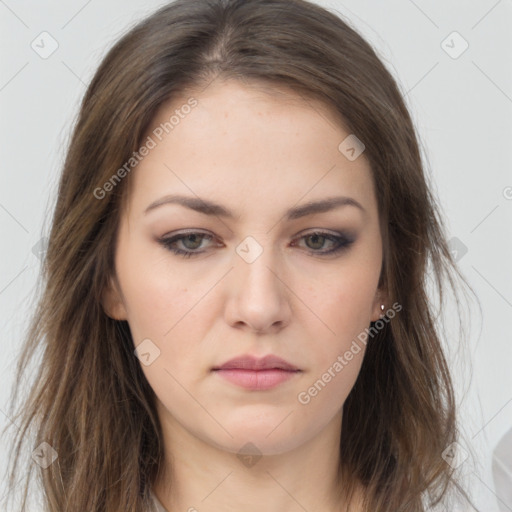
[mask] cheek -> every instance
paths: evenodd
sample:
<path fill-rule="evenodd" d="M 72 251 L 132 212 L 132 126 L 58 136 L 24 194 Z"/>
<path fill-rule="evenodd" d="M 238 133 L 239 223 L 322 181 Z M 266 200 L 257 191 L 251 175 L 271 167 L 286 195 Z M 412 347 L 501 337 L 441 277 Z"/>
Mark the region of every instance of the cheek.
<path fill-rule="evenodd" d="M 379 275 L 368 266 L 360 263 L 337 272 L 328 281 L 330 286 L 321 292 L 310 293 L 308 304 L 323 322 L 319 325 L 323 334 L 314 336 L 311 331 L 312 340 L 316 338 L 315 349 L 315 362 L 311 377 L 312 382 L 320 381 L 316 387 L 322 389 L 324 385 L 326 389 L 321 392 L 322 397 L 318 401 L 322 403 L 327 396 L 339 405 L 343 402 L 356 380 L 360 369 L 366 348 L 367 330 L 370 325 L 372 308 Z"/>
<path fill-rule="evenodd" d="M 310 366 L 310 371 L 300 391 L 302 394 L 297 397 L 299 402 L 304 408 L 304 413 L 313 419 L 316 414 L 318 420 L 326 421 L 340 410 L 356 381 L 360 371 L 366 349 L 365 339 L 361 335 L 369 325 L 368 311 L 369 305 L 369 294 L 360 288 L 353 288 L 348 283 L 338 289 L 323 303 L 327 304 L 321 312 L 326 320 L 325 322 L 334 333 L 330 332 L 322 337 L 318 338 L 315 347 L 314 363 Z"/>
<path fill-rule="evenodd" d="M 322 293 L 315 294 L 315 304 L 316 310 L 329 328 L 327 332 L 343 345 L 356 336 L 370 324 L 373 304 L 377 287 L 377 277 L 372 275 L 368 270 L 362 267 L 357 267 L 345 272 L 341 272 L 331 280 L 329 288 Z"/>
<path fill-rule="evenodd" d="M 189 291 L 184 277 L 177 273 L 170 273 L 165 257 L 150 244 L 143 240 L 118 249 L 120 256 L 116 262 L 119 279 L 122 284 L 127 316 L 135 343 L 140 339 L 148 338 L 156 340 L 158 344 L 165 341 L 175 327 L 192 307 L 194 300 L 193 294 Z"/>
<path fill-rule="evenodd" d="M 209 324 L 209 318 L 208 297 L 204 297 L 208 290 L 206 284 L 189 287 L 190 279 L 176 273 L 172 274 L 161 271 L 157 265 L 140 266 L 132 272 L 124 274 L 123 288 L 126 304 L 128 321 L 135 347 L 148 338 L 157 348 L 158 356 L 151 365 L 141 367 L 155 390 L 166 389 L 173 385 L 173 380 L 167 371 L 182 382 L 199 373 L 197 355 L 199 348 L 196 341 L 204 338 L 204 332 Z"/>

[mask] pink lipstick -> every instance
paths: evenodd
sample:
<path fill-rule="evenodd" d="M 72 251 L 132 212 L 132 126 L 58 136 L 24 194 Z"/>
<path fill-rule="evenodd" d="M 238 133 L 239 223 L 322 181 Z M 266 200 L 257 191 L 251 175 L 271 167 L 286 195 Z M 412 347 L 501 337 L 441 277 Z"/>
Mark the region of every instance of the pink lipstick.
<path fill-rule="evenodd" d="M 299 374 L 301 370 L 283 359 L 273 355 L 268 355 L 262 358 L 257 358 L 250 355 L 243 355 L 230 360 L 218 367 L 214 367 L 212 371 L 216 372 L 218 375 L 232 383 L 246 389 L 255 390 L 264 390 L 271 389 Z"/>

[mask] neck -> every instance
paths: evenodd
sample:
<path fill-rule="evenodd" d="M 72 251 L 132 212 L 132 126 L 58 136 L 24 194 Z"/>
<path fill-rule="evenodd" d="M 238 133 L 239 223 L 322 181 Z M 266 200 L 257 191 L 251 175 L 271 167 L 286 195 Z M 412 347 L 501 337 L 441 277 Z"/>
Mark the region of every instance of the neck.
<path fill-rule="evenodd" d="M 342 510 L 342 505 L 337 498 L 340 488 L 338 475 L 339 459 L 339 444 L 341 429 L 341 412 L 320 432 L 292 450 L 272 455 L 244 455 L 225 450 L 196 437 L 164 412 L 162 425 L 164 434 L 165 466 L 153 486 L 157 498 L 169 512 L 180 510 L 208 512 L 233 512 L 243 510 L 247 512 L 302 512 L 312 510 L 323 512 L 337 512 Z"/>

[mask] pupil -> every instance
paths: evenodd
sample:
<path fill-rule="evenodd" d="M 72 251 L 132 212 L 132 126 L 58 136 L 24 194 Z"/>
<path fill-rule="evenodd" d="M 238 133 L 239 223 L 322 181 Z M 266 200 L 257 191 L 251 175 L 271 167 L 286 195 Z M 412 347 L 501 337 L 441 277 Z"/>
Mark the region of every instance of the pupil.
<path fill-rule="evenodd" d="M 196 243 L 195 247 L 194 244 L 194 239 L 198 236 L 195 234 L 190 234 L 183 240 L 186 242 L 192 242 L 192 247 L 189 247 L 188 244 L 186 244 L 188 248 L 193 249 L 197 248 L 200 244 L 200 238 L 198 237 L 199 238 L 195 241 Z"/>
<path fill-rule="evenodd" d="M 320 238 L 321 242 L 324 237 L 321 235 L 313 234 L 315 235 L 310 235 L 309 239 L 315 239 L 317 242 Z M 322 245 L 322 243 L 320 243 L 319 246 L 313 248 L 320 248 Z M 316 242 L 312 243 L 315 244 L 315 243 Z"/>

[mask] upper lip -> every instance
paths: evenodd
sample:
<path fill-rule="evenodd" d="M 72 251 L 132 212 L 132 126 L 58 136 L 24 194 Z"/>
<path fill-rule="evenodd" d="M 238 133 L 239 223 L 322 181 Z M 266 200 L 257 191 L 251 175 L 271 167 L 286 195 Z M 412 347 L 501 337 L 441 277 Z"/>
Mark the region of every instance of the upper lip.
<path fill-rule="evenodd" d="M 298 371 L 299 369 L 290 363 L 279 357 L 271 354 L 264 357 L 259 358 L 249 355 L 244 355 L 231 359 L 220 366 L 212 368 L 214 370 L 237 369 L 256 370 L 281 369 L 291 371 Z"/>

